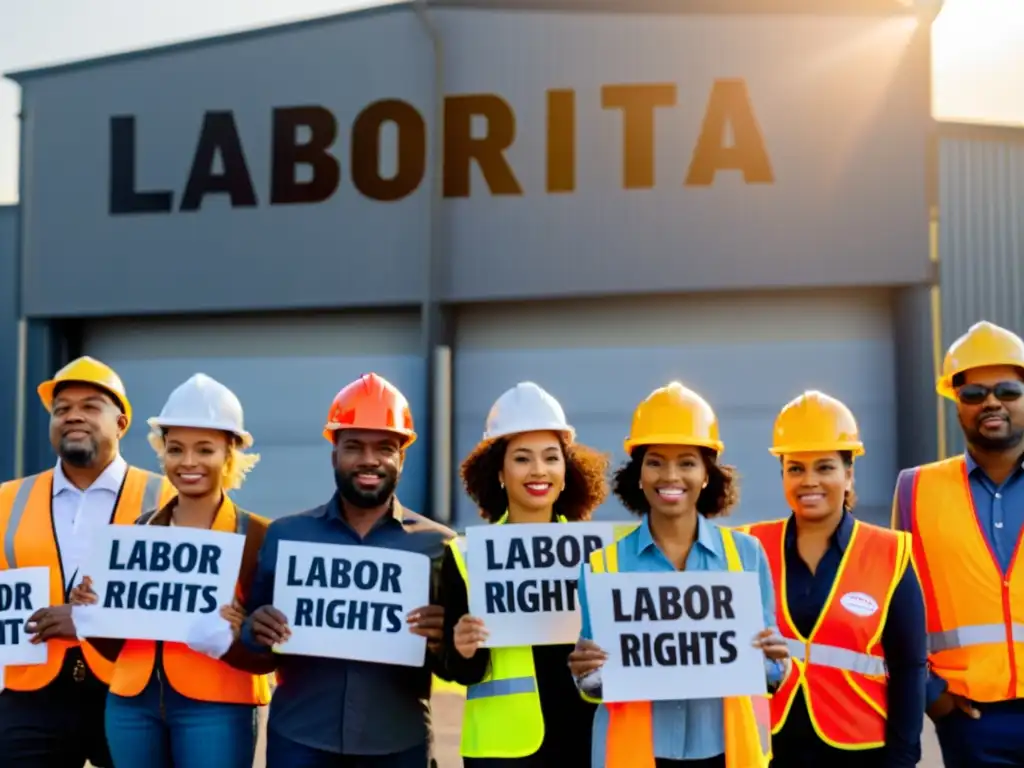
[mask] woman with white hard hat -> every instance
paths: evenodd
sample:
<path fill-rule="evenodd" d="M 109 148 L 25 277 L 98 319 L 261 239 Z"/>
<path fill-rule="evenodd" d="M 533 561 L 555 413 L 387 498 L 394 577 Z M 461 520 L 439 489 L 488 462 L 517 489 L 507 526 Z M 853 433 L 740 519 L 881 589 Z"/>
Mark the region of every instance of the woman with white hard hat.
<path fill-rule="evenodd" d="M 787 646 L 774 632 L 774 592 L 764 550 L 756 538 L 718 525 L 716 520 L 727 515 L 739 496 L 735 471 L 718 459 L 724 449 L 714 411 L 704 398 L 676 381 L 654 391 L 636 407 L 625 449 L 629 458 L 614 475 L 613 490 L 627 509 L 644 519 L 634 531 L 591 556 L 590 569 L 593 573 L 707 571 L 746 571 L 758 574 L 764 630 L 755 637 L 734 639 L 736 643 L 751 643 L 765 655 L 764 673 L 769 686 L 782 680 L 787 672 Z M 766 768 L 770 760 L 769 703 L 766 696 L 693 697 L 687 700 L 634 701 L 602 704 L 596 713 L 593 736 L 593 768 Z M 584 696 L 598 701 L 603 693 L 600 672 L 608 656 L 593 640 L 584 564 L 579 581 L 579 600 L 583 617 L 580 640 L 569 664 Z M 675 645 L 665 651 L 675 653 Z"/>
<path fill-rule="evenodd" d="M 245 452 L 252 444 L 252 436 L 244 429 L 242 406 L 233 392 L 219 382 L 199 372 L 173 391 L 159 416 L 149 419 L 149 440 L 178 495 L 161 509 L 145 512 L 136 524 L 196 528 L 244 535 L 246 539 L 241 571 L 236 591 L 236 604 L 196 620 L 187 643 L 140 640 L 91 640 L 115 665 L 106 712 L 106 731 L 114 764 L 119 768 L 251 768 L 255 750 L 256 708 L 269 702 L 269 684 L 266 674 L 273 670 L 273 660 L 247 652 L 236 637 L 244 596 L 255 569 L 255 561 L 269 521 L 238 508 L 226 493 L 238 488 L 260 457 Z M 72 593 L 72 602 L 81 607 L 97 602 L 88 575 Z"/>
<path fill-rule="evenodd" d="M 780 630 L 794 655 L 792 672 L 772 697 L 773 768 L 853 768 L 872 764 L 910 768 L 920 761 L 927 674 L 927 645 L 924 599 L 911 558 L 910 535 L 855 520 L 854 460 L 865 453 L 855 416 L 844 403 L 819 391 L 808 391 L 786 404 L 776 418 L 771 454 L 781 462 L 783 492 L 793 514 L 745 527 L 764 545 L 773 576 Z"/>
<path fill-rule="evenodd" d="M 482 620 L 469 615 L 463 539 L 451 543 L 441 568 L 441 601 L 445 609 L 445 669 L 440 675 L 468 687 L 462 730 L 461 751 L 466 768 L 499 768 L 505 766 L 528 766 L 532 768 L 588 768 L 594 706 L 580 699 L 565 665 L 573 645 L 556 645 L 519 648 L 482 648 L 487 632 Z M 481 516 L 491 524 L 556 523 L 586 520 L 607 496 L 607 457 L 574 441 L 575 434 L 557 400 L 533 382 L 522 382 L 503 394 L 490 409 L 483 438 L 462 464 L 462 476 L 467 493 L 478 505 Z"/>

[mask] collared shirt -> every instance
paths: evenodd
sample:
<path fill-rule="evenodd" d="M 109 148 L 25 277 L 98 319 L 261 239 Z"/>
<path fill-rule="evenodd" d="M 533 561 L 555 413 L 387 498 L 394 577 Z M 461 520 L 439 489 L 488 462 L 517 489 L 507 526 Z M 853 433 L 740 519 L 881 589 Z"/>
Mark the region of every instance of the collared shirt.
<path fill-rule="evenodd" d="M 678 701 L 654 701 L 652 705 L 655 757 L 676 760 L 697 760 L 710 758 L 724 753 L 724 719 L 722 698 Z M 649 527 L 649 516 L 645 516 L 644 522 L 620 541 L 618 549 L 618 567 L 621 572 L 673 572 L 677 569 L 655 543 Z M 771 572 L 762 545 L 752 536 L 732 531 L 744 570 L 757 572 L 759 577 L 765 627 L 775 627 L 775 598 Z M 685 563 L 685 571 L 725 571 L 728 567 L 721 535 L 716 524 L 698 515 L 697 537 Z M 608 720 L 608 709 L 602 706 L 597 709 L 594 724 L 592 758 L 592 768 L 604 768 Z M 582 573 L 577 587 L 582 616 L 581 638 L 592 639 L 585 581 Z M 778 682 L 781 670 L 779 665 L 766 659 L 765 667 L 769 682 Z"/>
<path fill-rule="evenodd" d="M 986 540 L 990 545 L 1004 574 L 1008 571 L 1024 524 L 1024 469 L 1020 466 L 1000 485 L 995 484 L 968 452 L 964 452 L 971 498 L 979 525 Z M 899 476 L 893 502 L 892 524 L 894 528 L 910 532 L 912 526 L 911 513 L 913 486 L 919 467 L 902 470 Z M 928 707 L 946 690 L 946 682 L 935 674 L 929 673 L 927 700 Z"/>
<path fill-rule="evenodd" d="M 428 740 L 431 666 L 417 668 L 344 660 L 280 654 L 278 664 L 278 684 L 271 702 L 268 727 L 284 738 L 314 749 L 345 755 L 375 755 L 392 754 L 420 746 Z M 260 552 L 255 578 L 245 611 L 250 615 L 259 607 L 272 604 L 279 541 L 298 541 L 386 548 L 426 554 L 433 562 L 432 603 L 437 592 L 437 578 L 447 542 L 456 535 L 451 530 L 394 504 L 394 513 L 385 515 L 362 539 L 342 516 L 336 494 L 327 504 L 306 512 L 272 521 Z M 253 652 L 267 651 L 254 642 L 251 617 L 242 626 L 242 642 Z"/>
<path fill-rule="evenodd" d="M 875 760 L 878 768 L 914 768 L 921 758 L 920 737 L 923 725 L 925 689 L 927 674 L 927 645 L 923 596 L 915 571 L 909 566 L 894 591 L 881 638 L 888 674 L 888 710 L 885 748 L 867 753 L 838 750 L 822 742 L 815 732 L 809 718 L 803 688 L 796 698 L 782 730 L 772 741 L 781 764 L 790 764 L 789 756 L 802 760 L 801 764 L 843 766 L 852 761 Z M 785 538 L 786 600 L 795 628 L 806 638 L 812 633 L 829 598 L 854 529 L 854 516 L 845 511 L 828 548 L 813 573 L 799 554 L 793 515 L 788 521 Z"/>
<path fill-rule="evenodd" d="M 115 505 L 124 482 L 128 467 L 127 462 L 118 454 L 88 489 L 80 490 L 65 476 L 60 459 L 56 465 L 53 478 L 52 507 L 55 534 L 67 590 L 76 583 L 77 573 L 89 548 L 93 534 L 111 522 Z"/>

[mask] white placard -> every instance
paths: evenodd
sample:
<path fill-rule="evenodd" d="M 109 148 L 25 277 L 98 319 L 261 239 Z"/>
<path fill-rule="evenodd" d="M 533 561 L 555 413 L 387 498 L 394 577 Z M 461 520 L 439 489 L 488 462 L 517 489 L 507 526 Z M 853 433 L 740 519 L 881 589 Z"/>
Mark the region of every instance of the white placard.
<path fill-rule="evenodd" d="M 45 664 L 48 658 L 47 643 L 31 644 L 25 629 L 25 623 L 38 609 L 50 606 L 49 586 L 50 572 L 48 567 L 29 567 L 0 571 L 0 690 L 2 690 L 2 674 L 4 666 Z"/>
<path fill-rule="evenodd" d="M 616 531 L 623 527 L 635 528 L 637 523 L 580 522 L 564 524 L 553 523 L 473 526 L 466 529 L 465 556 L 469 581 L 469 610 L 472 615 L 483 619 L 489 633 L 486 647 L 506 647 L 576 643 L 582 621 L 577 599 L 577 585 L 581 564 L 587 562 L 591 553 L 614 543 Z"/>
<path fill-rule="evenodd" d="M 76 628 L 80 637 L 151 640 L 186 643 L 195 622 L 219 611 L 233 600 L 246 537 L 238 534 L 186 527 L 110 525 L 99 529 L 94 533 L 82 575 L 91 577 L 98 601 L 94 606 L 76 607 L 74 614 Z"/>
<path fill-rule="evenodd" d="M 763 651 L 751 646 L 757 634 L 765 627 L 758 574 L 751 572 L 695 572 L 644 572 L 587 574 L 586 588 L 593 639 L 610 656 L 601 670 L 603 700 L 610 702 L 703 699 L 767 693 Z"/>
<path fill-rule="evenodd" d="M 275 651 L 288 654 L 345 659 L 418 667 L 425 663 L 426 639 L 412 633 L 406 620 L 408 612 L 429 604 L 431 563 L 426 555 L 378 547 L 323 544 L 292 541 L 279 541 L 273 605 L 286 616 L 292 634 L 289 640 L 275 647 Z"/>

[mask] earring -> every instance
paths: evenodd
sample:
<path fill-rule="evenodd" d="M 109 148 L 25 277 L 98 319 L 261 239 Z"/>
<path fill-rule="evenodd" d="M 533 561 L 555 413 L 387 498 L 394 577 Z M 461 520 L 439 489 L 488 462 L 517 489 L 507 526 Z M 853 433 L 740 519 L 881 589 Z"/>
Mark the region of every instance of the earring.
<path fill-rule="evenodd" d="M 641 482 L 638 482 L 638 487 L 640 490 L 644 490 L 643 489 L 642 481 L 639 481 Z"/>
<path fill-rule="evenodd" d="M 503 481 L 502 481 L 500 481 L 500 487 L 503 491 L 505 487 L 505 485 Z"/>
<path fill-rule="evenodd" d="M 705 481 L 702 485 L 702 490 L 707 488 L 708 485 L 708 481 Z"/>

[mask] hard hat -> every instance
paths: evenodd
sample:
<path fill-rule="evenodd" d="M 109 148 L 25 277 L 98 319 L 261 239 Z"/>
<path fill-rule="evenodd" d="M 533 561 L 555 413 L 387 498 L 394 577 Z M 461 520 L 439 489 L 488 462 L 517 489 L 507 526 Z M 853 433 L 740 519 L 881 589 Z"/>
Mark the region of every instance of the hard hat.
<path fill-rule="evenodd" d="M 1024 341 L 1013 332 L 987 321 L 981 321 L 971 326 L 967 332 L 951 344 L 944 358 L 942 374 L 937 383 L 936 391 L 942 396 L 955 400 L 956 396 L 952 381 L 956 375 L 971 369 L 990 366 L 1014 366 L 1024 368 Z"/>
<path fill-rule="evenodd" d="M 406 398 L 394 385 L 375 373 L 368 373 L 343 388 L 335 397 L 331 405 L 323 434 L 326 439 L 333 443 L 333 433 L 338 430 L 349 429 L 381 430 L 396 433 L 404 438 L 403 448 L 410 446 L 416 439 L 411 409 Z"/>
<path fill-rule="evenodd" d="M 709 448 L 719 454 L 725 447 L 719 438 L 718 421 L 711 407 L 700 395 L 677 382 L 673 382 L 666 386 L 655 390 L 635 409 L 629 437 L 623 442 L 627 455 L 636 447 L 648 445 L 686 445 Z"/>
<path fill-rule="evenodd" d="M 149 426 L 161 431 L 171 427 L 187 427 L 219 430 L 238 436 L 244 448 L 251 446 L 253 441 L 251 434 L 244 429 L 243 408 L 238 398 L 229 388 L 205 374 L 197 373 L 175 389 L 170 395 L 159 416 L 148 419 Z"/>
<path fill-rule="evenodd" d="M 842 402 L 819 391 L 807 391 L 783 406 L 774 424 L 773 444 L 769 452 L 775 456 L 803 452 L 834 451 L 851 451 L 855 457 L 865 454 L 854 415 Z"/>
<path fill-rule="evenodd" d="M 501 395 L 493 405 L 488 413 L 483 439 L 490 440 L 514 434 L 536 431 L 552 431 L 564 434 L 570 442 L 574 439 L 575 431 L 567 422 L 563 408 L 555 398 L 534 382 L 521 382 Z"/>
<path fill-rule="evenodd" d="M 127 421 L 126 430 L 130 427 L 132 416 L 132 409 L 121 380 L 117 374 L 107 365 L 89 356 L 84 356 L 72 361 L 59 370 L 52 379 L 43 382 L 37 388 L 38 395 L 47 411 L 52 411 L 52 405 L 56 388 L 63 384 L 78 383 L 90 385 L 99 388 L 111 396 L 126 416 Z"/>

